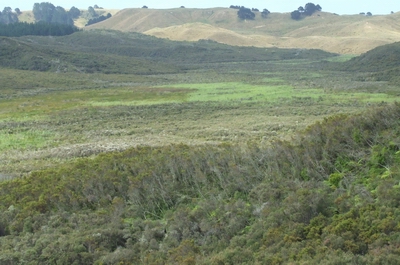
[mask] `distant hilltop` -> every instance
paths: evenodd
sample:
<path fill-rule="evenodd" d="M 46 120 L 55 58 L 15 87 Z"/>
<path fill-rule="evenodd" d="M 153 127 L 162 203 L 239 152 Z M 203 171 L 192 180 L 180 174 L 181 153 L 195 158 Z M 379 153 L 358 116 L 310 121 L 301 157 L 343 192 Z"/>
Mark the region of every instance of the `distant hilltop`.
<path fill-rule="evenodd" d="M 105 21 L 87 27 L 84 29 L 108 29 L 124 31 L 139 32 L 163 38 L 185 41 L 197 41 L 201 39 L 207 39 L 231 45 L 266 47 L 321 49 L 327 51 L 343 54 L 360 54 L 381 45 L 400 41 L 400 13 L 396 13 L 382 16 L 367 16 L 362 14 L 341 16 L 327 12 L 317 11 L 311 15 L 298 20 L 292 19 L 290 13 L 270 13 L 264 18 L 260 12 L 255 12 L 255 19 L 242 19 L 238 17 L 238 10 L 229 8 L 191 9 L 187 8 L 165 9 L 154 9 L 139 8 L 135 9 L 123 9 Z"/>
<path fill-rule="evenodd" d="M 209 8 L 201 9 L 184 7 L 168 9 L 152 9 L 145 6 L 141 8 L 129 8 L 121 10 L 106 9 L 96 5 L 85 10 L 77 10 L 73 7 L 63 11 L 69 14 L 74 10 L 73 24 L 86 30 L 99 29 L 107 29 L 128 32 L 138 32 L 162 38 L 183 41 L 197 41 L 203 39 L 211 40 L 229 45 L 246 46 L 292 48 L 318 49 L 343 54 L 361 54 L 378 46 L 400 41 L 400 13 L 375 16 L 368 12 L 355 15 L 339 15 L 327 12 L 323 12 L 321 6 L 308 3 L 307 5 L 291 12 L 285 13 L 277 13 L 271 12 L 266 8 L 261 10 L 239 6 L 232 6 L 225 8 Z M 18 17 L 19 21 L 32 22 L 37 20 L 34 11 L 19 12 Z"/>

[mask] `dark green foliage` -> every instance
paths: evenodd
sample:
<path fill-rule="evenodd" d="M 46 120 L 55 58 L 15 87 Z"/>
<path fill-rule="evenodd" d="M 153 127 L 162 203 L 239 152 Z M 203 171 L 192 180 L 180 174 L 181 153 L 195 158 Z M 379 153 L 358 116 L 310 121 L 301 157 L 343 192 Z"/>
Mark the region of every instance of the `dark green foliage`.
<path fill-rule="evenodd" d="M 74 6 L 73 7 L 72 6 L 68 12 L 69 16 L 73 19 L 75 19 L 79 17 L 81 13 L 79 9 Z"/>
<path fill-rule="evenodd" d="M 248 19 L 253 20 L 255 18 L 255 14 L 253 13 L 251 9 L 245 7 L 241 7 L 238 11 L 237 14 L 239 18 L 244 20 Z"/>
<path fill-rule="evenodd" d="M 111 17 L 112 16 L 109 12 L 106 16 L 103 15 L 96 18 L 90 19 L 89 20 L 87 24 L 84 26 L 86 26 L 100 22 L 105 20 Z"/>
<path fill-rule="evenodd" d="M 89 17 L 94 18 L 96 18 L 98 15 L 95 10 L 92 6 L 89 6 L 88 9 Z"/>
<path fill-rule="evenodd" d="M 35 3 L 33 7 L 33 13 L 36 21 L 40 21 L 51 22 L 53 14 L 55 10 L 55 6 L 52 4 L 48 2 L 44 2 L 40 3 Z"/>
<path fill-rule="evenodd" d="M 230 5 L 229 9 L 230 8 L 235 9 L 240 9 L 241 7 L 242 6 L 234 5 Z"/>
<path fill-rule="evenodd" d="M 268 14 L 270 14 L 270 11 L 267 9 L 263 9 L 263 12 L 262 10 L 261 14 L 263 18 L 267 18 Z"/>
<path fill-rule="evenodd" d="M 321 9 L 320 5 L 316 5 L 312 3 L 307 3 L 304 8 L 304 14 L 308 16 L 310 16 L 317 11 L 321 11 L 322 7 Z"/>
<path fill-rule="evenodd" d="M 48 2 L 44 2 L 40 3 L 35 3 L 33 9 L 33 13 L 36 21 L 42 21 L 50 23 L 58 23 L 62 24 L 73 25 L 73 21 L 70 15 L 63 7 L 59 6 L 57 6 L 57 7 L 52 4 Z"/>
<path fill-rule="evenodd" d="M 60 36 L 69 35 L 75 32 L 79 31 L 79 29 L 73 25 L 69 25 L 57 23 L 38 22 L 36 23 L 19 22 L 5 25 L 0 28 L 0 36 L 14 37 L 27 36 Z"/>
<path fill-rule="evenodd" d="M 314 3 L 308 3 L 303 7 L 301 6 L 296 10 L 292 12 L 291 13 L 291 18 L 295 20 L 299 20 L 300 19 L 304 16 L 310 16 L 316 12 L 317 11 L 321 11 L 322 9 L 320 5 L 319 4 L 315 5 Z"/>
<path fill-rule="evenodd" d="M 2 24 L 6 24 L 15 23 L 19 21 L 18 17 L 18 13 L 16 10 L 16 13 L 12 12 L 12 9 L 9 7 L 5 7 L 1 13 L 0 11 L 0 25 Z M 4 26 L 0 27 L 1 28 Z"/>
<path fill-rule="evenodd" d="M 291 18 L 295 20 L 299 20 L 301 18 L 301 14 L 300 11 L 296 10 L 292 12 L 291 13 Z"/>
<path fill-rule="evenodd" d="M 261 147 L 253 143 L 237 146 L 228 144 L 201 146 L 174 145 L 161 147 L 137 147 L 122 152 L 102 154 L 94 158 L 85 158 L 56 168 L 35 172 L 24 178 L 0 182 L 0 261 L 4 263 L 79 264 L 260 264 L 395 264 L 399 253 L 400 239 L 400 187 L 400 104 L 394 104 L 368 111 L 360 115 L 331 117 L 310 127 L 291 142 L 275 142 L 272 146 Z"/>

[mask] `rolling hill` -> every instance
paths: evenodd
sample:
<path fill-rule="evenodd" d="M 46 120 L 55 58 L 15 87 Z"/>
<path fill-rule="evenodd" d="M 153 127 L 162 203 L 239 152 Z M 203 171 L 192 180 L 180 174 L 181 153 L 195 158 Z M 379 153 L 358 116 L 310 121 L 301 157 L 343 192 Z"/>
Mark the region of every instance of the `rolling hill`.
<path fill-rule="evenodd" d="M 227 8 L 194 9 L 179 8 L 175 9 L 124 9 L 116 13 L 108 20 L 86 27 L 86 29 L 110 29 L 129 32 L 139 32 L 158 37 L 176 40 L 196 41 L 202 39 L 208 39 L 231 45 L 265 47 L 294 48 L 308 48 L 321 49 L 331 52 L 346 54 L 361 54 L 378 46 L 400 41 L 400 13 L 382 16 L 367 17 L 360 15 L 349 15 L 339 16 L 335 14 L 324 12 L 317 12 L 313 16 L 297 21 L 290 19 L 290 13 L 272 13 L 265 19 L 257 12 L 255 20 L 241 20 L 237 18 L 236 10 Z"/>
<path fill-rule="evenodd" d="M 26 39 L 22 38 L 20 39 L 16 38 L 0 37 L 0 67 L 23 70 L 63 72 L 100 73 L 119 73 L 130 74 L 135 73 L 139 74 L 156 73 L 170 73 L 178 70 L 172 65 L 168 65 L 161 63 L 151 62 L 145 59 L 131 58 L 127 58 L 123 56 L 102 54 L 87 53 L 79 51 L 69 51 L 65 48 L 58 48 L 57 45 L 50 46 L 52 40 L 45 40 L 45 38 L 34 38 L 34 36 L 30 36 Z M 44 44 L 39 44 L 40 39 L 44 40 Z"/>

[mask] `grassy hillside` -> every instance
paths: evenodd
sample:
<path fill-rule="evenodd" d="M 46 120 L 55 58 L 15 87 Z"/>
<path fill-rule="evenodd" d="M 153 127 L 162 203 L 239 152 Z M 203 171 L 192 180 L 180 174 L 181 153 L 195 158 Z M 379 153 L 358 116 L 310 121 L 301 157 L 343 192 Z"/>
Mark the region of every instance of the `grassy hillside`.
<path fill-rule="evenodd" d="M 34 37 L 30 36 L 23 39 L 0 37 L 0 66 L 24 70 L 63 72 L 73 72 L 92 73 L 96 72 L 105 73 L 119 73 L 132 74 L 173 72 L 177 70 L 173 66 L 160 64 L 134 58 L 126 58 L 121 56 L 102 54 L 90 54 L 73 51 L 69 52 L 60 48 L 55 45 L 52 48 L 47 45 L 40 45 L 34 41 Z"/>
<path fill-rule="evenodd" d="M 395 43 L 381 46 L 374 49 L 357 57 L 352 58 L 352 59 L 345 63 L 347 70 L 357 70 L 367 72 L 373 72 L 386 71 L 390 70 L 399 66 L 400 56 L 400 42 Z"/>
<path fill-rule="evenodd" d="M 27 53 L 35 54 L 32 49 L 40 51 L 49 49 L 49 56 L 57 57 L 52 50 L 59 52 L 61 57 L 75 61 L 74 57 L 82 57 L 84 53 L 88 53 L 93 54 L 91 60 L 100 60 L 103 56 L 104 64 L 103 69 L 107 64 L 107 60 L 115 60 L 108 65 L 118 65 L 127 69 L 120 69 L 121 74 L 127 71 L 136 71 L 133 66 L 125 67 L 129 62 L 133 64 L 141 58 L 145 60 L 151 60 L 158 63 L 163 62 L 171 64 L 188 65 L 197 63 L 263 61 L 268 61 L 287 60 L 291 59 L 300 60 L 304 59 L 317 60 L 324 58 L 336 56 L 336 54 L 329 53 L 319 50 L 297 50 L 272 48 L 267 50 L 253 47 L 234 47 L 220 44 L 210 41 L 203 41 L 195 43 L 164 40 L 138 33 L 124 33 L 116 31 L 97 30 L 93 31 L 78 32 L 74 34 L 62 37 L 47 38 L 31 36 L 25 36 L 12 41 L 21 41 L 28 51 L 21 50 L 20 54 Z M 11 49 L 11 46 L 3 46 L 5 56 L 11 53 L 6 49 Z M 143 68 L 149 67 L 143 61 Z M 109 56 L 112 54 L 116 56 L 114 59 Z M 24 49 L 18 46 L 13 49 Z M 93 64 L 88 60 L 87 65 Z M 66 51 L 63 56 L 61 51 Z M 162 63 L 157 67 L 163 67 Z M 126 57 L 130 57 L 129 61 Z"/>
<path fill-rule="evenodd" d="M 344 71 L 363 72 L 367 73 L 367 75 L 363 78 L 367 79 L 379 81 L 389 81 L 394 84 L 399 84 L 400 80 L 398 74 L 400 68 L 399 64 L 400 58 L 400 43 L 396 41 L 396 43 L 380 46 L 350 60 L 342 64 L 335 64 L 330 67 L 337 69 L 341 69 Z"/>
<path fill-rule="evenodd" d="M 97 9 L 96 12 L 100 15 L 113 14 L 111 19 L 86 27 L 86 29 L 109 29 L 127 32 L 139 32 L 158 37 L 181 41 L 197 41 L 201 39 L 207 39 L 231 45 L 244 46 L 291 48 L 322 49 L 329 52 L 345 54 L 360 54 L 381 45 L 392 43 L 400 40 L 400 30 L 399 26 L 400 13 L 381 16 L 368 17 L 360 15 L 348 15 L 340 16 L 325 12 L 318 12 L 299 21 L 292 20 L 289 13 L 271 13 L 266 19 L 261 17 L 260 12 L 256 12 L 256 19 L 244 21 L 237 18 L 236 9 L 224 8 L 192 9 L 188 8 L 161 9 L 128 8 L 123 10 L 103 9 Z M 89 16 L 86 10 L 81 10 L 81 16 L 75 20 L 75 25 L 83 29 L 88 21 Z M 32 11 L 24 11 L 19 17 L 19 21 L 34 22 Z"/>
<path fill-rule="evenodd" d="M 317 12 L 313 16 L 297 21 L 291 19 L 289 13 L 271 13 L 266 20 L 257 12 L 255 20 L 243 21 L 237 18 L 237 10 L 228 8 L 194 9 L 179 8 L 166 10 L 146 9 L 123 9 L 109 20 L 87 27 L 87 29 L 110 29 L 133 32 L 143 32 L 154 36 L 178 40 L 185 40 L 196 41 L 200 39 L 208 39 L 232 45 L 267 47 L 274 46 L 284 48 L 314 48 L 342 54 L 359 54 L 381 45 L 391 43 L 400 40 L 400 30 L 398 24 L 400 13 L 383 16 L 377 16 L 367 17 L 359 15 L 352 15 L 340 16 L 324 12 Z"/>

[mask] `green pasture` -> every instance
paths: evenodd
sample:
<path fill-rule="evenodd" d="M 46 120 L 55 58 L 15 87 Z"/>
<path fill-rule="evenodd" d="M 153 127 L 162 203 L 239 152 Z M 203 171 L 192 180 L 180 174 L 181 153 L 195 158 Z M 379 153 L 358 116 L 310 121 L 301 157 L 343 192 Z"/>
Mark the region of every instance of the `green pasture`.
<path fill-rule="evenodd" d="M 51 145 L 54 140 L 54 134 L 49 131 L 41 131 L 33 129 L 34 130 L 20 131 L 0 131 L 0 152 L 11 150 L 16 150 L 35 149 L 40 148 Z"/>
<path fill-rule="evenodd" d="M 319 88 L 295 88 L 289 85 L 285 85 L 282 80 L 263 78 L 261 84 L 234 82 L 179 84 L 159 86 L 125 87 L 117 87 L 65 90 L 61 88 L 39 92 L 33 95 L 25 95 L 13 97 L 6 97 L 8 90 L 3 90 L 4 99 L 0 99 L 0 120 L 42 120 L 48 115 L 53 115 L 59 111 L 75 109 L 86 107 L 128 106 L 192 102 L 266 102 L 271 103 L 285 101 L 311 100 L 330 105 L 337 103 L 360 102 L 364 103 L 371 102 L 392 102 L 399 99 L 384 93 L 344 92 L 325 91 Z"/>
<path fill-rule="evenodd" d="M 354 92 L 351 93 L 326 91 L 316 88 L 294 88 L 288 85 L 255 85 L 247 83 L 233 82 L 227 83 L 185 84 L 179 84 L 168 86 L 170 88 L 190 89 L 193 91 L 187 94 L 187 101 L 200 101 L 204 102 L 211 101 L 244 101 L 267 102 L 271 103 L 283 100 L 294 100 L 298 101 L 298 99 L 323 101 L 327 104 L 342 103 L 346 103 L 355 101 L 364 103 L 369 102 L 395 102 L 397 98 L 384 93 L 376 93 Z M 264 78 L 262 82 L 268 82 L 268 79 Z M 270 83 L 280 80 L 274 79 Z"/>

